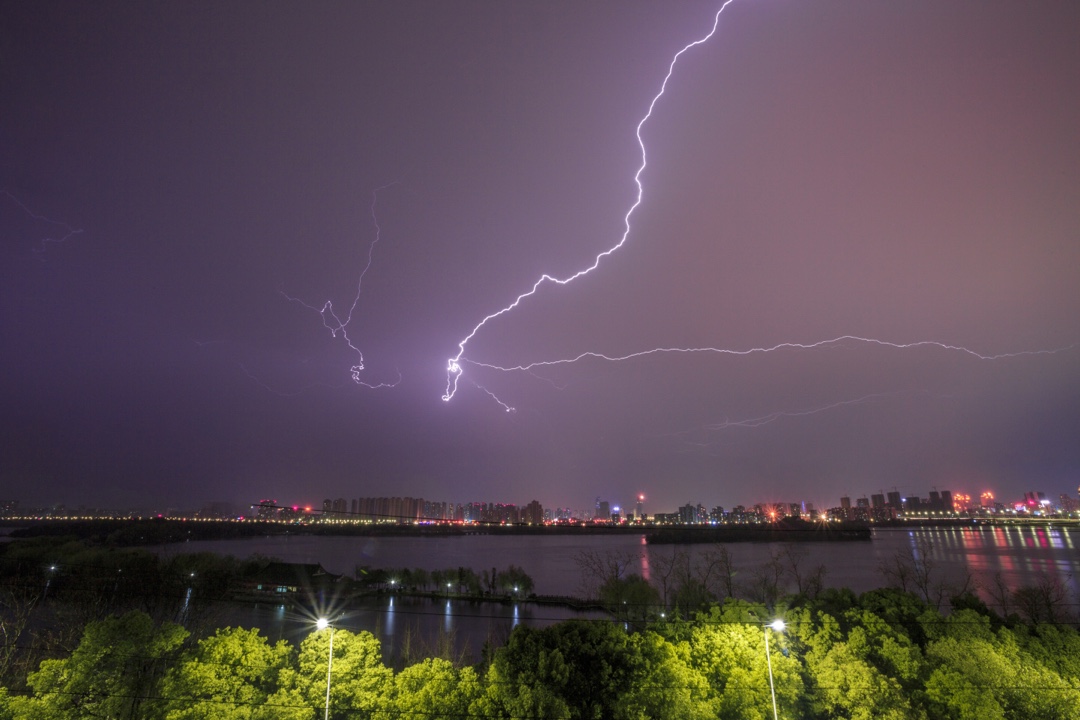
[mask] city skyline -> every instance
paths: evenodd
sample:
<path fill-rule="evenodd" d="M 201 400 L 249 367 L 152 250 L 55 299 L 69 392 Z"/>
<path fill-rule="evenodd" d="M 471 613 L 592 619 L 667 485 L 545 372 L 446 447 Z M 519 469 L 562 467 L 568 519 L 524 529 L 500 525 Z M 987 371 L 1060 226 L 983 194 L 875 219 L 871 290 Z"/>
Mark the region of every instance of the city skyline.
<path fill-rule="evenodd" d="M 402 487 L 422 497 L 605 498 L 672 508 L 714 497 L 736 504 L 827 500 L 894 488 L 944 488 L 1018 498 L 1032 489 L 1071 493 L 1080 475 L 1080 140 L 1078 5 L 1058 0 L 1027 7 L 1000 0 L 861 5 L 831 0 L 767 3 L 715 0 L 661 8 L 654 4 L 491 3 L 168 6 L 102 6 L 50 1 L 12 6 L 0 34 L 0 93 L 6 99 L 0 152 L 0 488 L 24 502 L 181 505 L 187 500 L 390 495 Z"/>

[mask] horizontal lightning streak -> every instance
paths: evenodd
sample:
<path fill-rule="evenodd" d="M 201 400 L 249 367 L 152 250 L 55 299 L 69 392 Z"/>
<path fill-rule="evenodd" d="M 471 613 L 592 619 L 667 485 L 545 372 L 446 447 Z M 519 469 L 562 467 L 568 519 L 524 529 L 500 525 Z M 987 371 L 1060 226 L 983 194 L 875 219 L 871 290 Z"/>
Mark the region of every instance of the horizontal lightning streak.
<path fill-rule="evenodd" d="M 641 163 L 633 177 L 637 189 L 636 198 L 624 216 L 624 231 L 617 243 L 597 255 L 591 265 L 565 278 L 557 278 L 548 274 L 542 275 L 529 290 L 521 294 L 509 305 L 483 318 L 458 345 L 458 354 L 448 360 L 447 369 L 447 387 L 442 399 L 447 402 L 454 397 L 462 371 L 461 363 L 467 344 L 485 324 L 517 307 L 523 300 L 535 294 L 544 282 L 565 285 L 595 270 L 603 259 L 620 249 L 626 242 L 631 231 L 630 218 L 643 201 L 643 188 L 641 176 L 647 165 L 646 148 L 641 135 L 642 128 L 652 115 L 655 106 L 664 93 L 668 82 L 680 57 L 689 50 L 708 41 L 717 31 L 721 13 L 733 0 L 725 0 L 714 15 L 714 21 L 710 30 L 705 36 L 686 45 L 674 55 L 658 92 L 649 104 L 647 112 L 637 125 L 635 134 L 641 153 Z"/>
<path fill-rule="evenodd" d="M 785 417 L 803 417 L 817 414 L 842 407 L 862 404 L 869 401 L 897 395 L 902 391 L 869 394 L 858 398 L 839 401 L 818 407 L 796 410 L 786 410 L 776 411 L 759 417 L 740 420 L 730 420 L 726 418 L 722 421 L 708 425 L 704 429 L 716 431 L 734 427 L 757 428 Z"/>
<path fill-rule="evenodd" d="M 811 343 L 784 342 L 768 347 L 757 347 L 739 350 L 713 347 L 657 348 L 616 356 L 611 356 L 596 352 L 584 352 L 571 358 L 535 362 L 514 366 L 503 366 L 466 359 L 461 360 L 476 366 L 503 371 L 529 371 L 539 368 L 570 364 L 591 358 L 611 362 L 620 362 L 657 354 L 719 354 L 741 356 L 769 353 L 786 349 L 804 350 L 830 346 L 849 341 L 901 349 L 932 347 L 967 354 L 981 360 L 996 360 L 1021 356 L 1053 354 L 1076 347 L 1076 345 L 1047 350 L 1032 350 L 985 355 L 965 347 L 934 341 L 922 341 L 902 343 L 850 335 L 845 335 Z"/>
<path fill-rule="evenodd" d="M 348 386 L 348 381 L 338 385 L 326 383 L 311 383 L 293 391 L 283 391 L 272 387 L 248 370 L 246 366 L 241 363 L 236 364 L 246 376 L 269 392 L 286 398 L 299 396 L 312 389 L 321 387 L 333 390 L 341 390 Z M 399 371 L 397 379 L 394 383 L 385 383 L 372 384 L 360 381 L 354 376 L 354 382 L 370 389 L 393 388 L 400 384 L 402 377 Z"/>

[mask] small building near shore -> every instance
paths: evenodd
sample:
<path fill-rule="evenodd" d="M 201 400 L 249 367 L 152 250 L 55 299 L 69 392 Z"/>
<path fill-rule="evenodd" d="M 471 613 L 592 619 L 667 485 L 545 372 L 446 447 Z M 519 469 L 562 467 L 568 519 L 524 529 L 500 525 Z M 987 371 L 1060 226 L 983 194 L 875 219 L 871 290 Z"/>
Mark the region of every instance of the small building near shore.
<path fill-rule="evenodd" d="M 268 561 L 257 566 L 245 574 L 240 585 L 244 594 L 271 599 L 290 599 L 301 594 L 313 596 L 336 586 L 342 579 L 343 575 L 330 573 L 317 563 L 309 564 Z"/>

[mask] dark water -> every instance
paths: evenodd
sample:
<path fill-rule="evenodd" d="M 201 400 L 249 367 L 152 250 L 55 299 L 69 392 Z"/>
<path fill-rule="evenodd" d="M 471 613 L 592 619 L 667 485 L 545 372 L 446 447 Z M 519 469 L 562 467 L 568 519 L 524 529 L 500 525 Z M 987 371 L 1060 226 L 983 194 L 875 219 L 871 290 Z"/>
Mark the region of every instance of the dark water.
<path fill-rule="evenodd" d="M 631 553 L 636 559 L 631 571 L 650 577 L 649 561 L 672 551 L 672 546 L 646 546 L 643 535 L 532 535 L 510 536 L 473 535 L 458 537 L 349 537 L 293 536 L 221 541 L 198 541 L 166 546 L 163 553 L 211 552 L 244 558 L 256 553 L 290 562 L 321 563 L 327 570 L 352 576 L 358 565 L 387 568 L 409 567 L 430 570 L 470 567 L 477 571 L 517 564 L 533 578 L 538 595 L 579 595 L 583 575 L 574 559 L 582 552 Z M 876 529 L 870 541 L 800 543 L 808 566 L 822 564 L 826 569 L 826 584 L 866 591 L 886 584 L 879 567 L 898 553 L 913 552 L 927 557 L 944 578 L 970 573 L 981 588 L 989 588 L 998 572 L 1010 588 L 1033 584 L 1047 576 L 1055 576 L 1074 592 L 1080 591 L 1080 530 L 1054 527 L 1004 527 Z M 786 543 L 731 543 L 726 545 L 736 567 L 745 575 L 785 547 Z M 708 546 L 692 545 L 679 547 L 700 555 Z"/>
<path fill-rule="evenodd" d="M 629 554 L 634 560 L 628 571 L 650 578 L 650 563 L 681 549 L 699 557 L 709 546 L 646 546 L 643 535 L 537 535 L 503 536 L 475 535 L 458 537 L 347 537 L 295 536 L 223 541 L 197 541 L 167 546 L 160 551 L 169 554 L 207 551 L 244 558 L 256 553 L 290 562 L 321 563 L 327 570 L 352 576 L 358 565 L 387 568 L 411 567 L 432 570 L 467 567 L 478 570 L 519 565 L 534 579 L 535 593 L 547 595 L 581 595 L 584 578 L 575 557 L 584 552 Z M 824 565 L 826 585 L 864 591 L 888 585 L 880 568 L 900 555 L 929 562 L 935 582 L 958 584 L 970 575 L 973 589 L 992 605 L 997 584 L 1013 589 L 1054 578 L 1070 591 L 1074 601 L 1080 597 L 1080 531 L 1060 527 L 1004 527 L 876 529 L 872 541 L 799 543 L 805 567 Z M 338 625 L 353 630 L 368 630 L 381 638 L 388 661 L 398 658 L 405 645 L 432 647 L 443 635 L 459 650 L 475 658 L 486 640 L 501 643 L 515 624 L 524 623 L 536 627 L 583 615 L 565 607 L 393 597 L 371 599 L 349 611 Z M 284 638 L 297 644 L 312 628 L 312 620 L 277 606 L 235 607 L 223 624 L 258 626 L 272 639 Z M 755 569 L 789 547 L 784 543 L 734 543 L 726 545 L 736 568 L 736 583 L 750 581 Z"/>
<path fill-rule="evenodd" d="M 485 642 L 497 647 L 505 643 L 513 628 L 520 624 L 532 627 L 542 627 L 573 618 L 610 620 L 609 616 L 599 611 L 576 611 L 567 607 L 540 605 L 533 603 L 481 603 L 458 600 L 392 596 L 366 599 L 358 605 L 354 604 L 331 612 L 335 627 L 355 632 L 366 631 L 373 633 L 382 643 L 384 660 L 392 664 L 407 655 L 426 657 L 437 654 L 441 643 L 453 648 L 453 654 L 469 662 L 478 661 Z M 216 618 L 216 625 L 256 627 L 273 642 L 284 639 L 297 646 L 314 628 L 315 614 L 270 604 L 251 606 L 231 606 Z"/>

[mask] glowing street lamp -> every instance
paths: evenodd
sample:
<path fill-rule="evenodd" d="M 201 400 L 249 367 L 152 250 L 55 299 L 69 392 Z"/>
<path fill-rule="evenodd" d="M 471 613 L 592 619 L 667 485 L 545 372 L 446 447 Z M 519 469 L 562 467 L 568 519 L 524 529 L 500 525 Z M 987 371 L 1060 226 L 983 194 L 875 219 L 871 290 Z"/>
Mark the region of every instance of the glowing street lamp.
<path fill-rule="evenodd" d="M 769 648 L 769 640 L 768 631 L 770 628 L 777 632 L 783 632 L 786 626 L 782 619 L 776 619 L 771 623 L 764 626 L 763 630 L 765 638 L 765 650 L 769 677 L 770 691 L 773 709 L 774 720 L 778 720 L 778 715 L 776 699 L 775 695 L 774 682 L 771 665 L 771 658 Z"/>
<path fill-rule="evenodd" d="M 332 663 L 334 627 L 330 625 L 330 621 L 324 617 L 319 617 L 316 623 L 317 630 L 330 629 L 329 646 L 329 652 L 327 678 L 326 700 L 325 703 L 324 720 L 328 720 L 329 714 L 330 691 L 331 685 L 331 675 Z"/>

